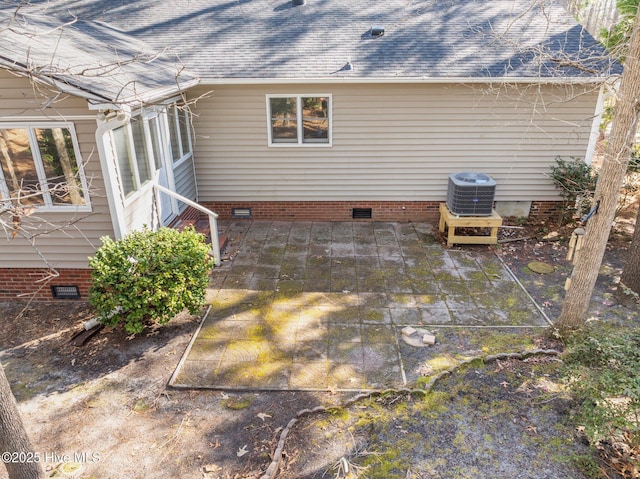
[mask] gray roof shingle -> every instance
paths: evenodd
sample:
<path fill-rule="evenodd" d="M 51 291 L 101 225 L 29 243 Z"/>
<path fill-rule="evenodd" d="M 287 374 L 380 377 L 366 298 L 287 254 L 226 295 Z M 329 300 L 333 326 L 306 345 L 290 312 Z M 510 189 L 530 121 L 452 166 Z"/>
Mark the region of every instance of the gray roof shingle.
<path fill-rule="evenodd" d="M 340 80 L 379 81 L 397 80 L 454 81 L 468 79 L 501 79 L 601 77 L 619 71 L 619 65 L 612 61 L 594 38 L 578 25 L 563 8 L 550 0 L 306 0 L 305 5 L 295 6 L 291 0 L 178 0 L 170 2 L 150 0 L 125 1 L 71 0 L 31 0 L 31 8 L 62 19 L 72 14 L 87 20 L 107 22 L 129 36 L 153 46 L 157 50 L 168 49 L 205 82 L 250 81 Z M 386 30 L 383 36 L 371 37 L 371 26 L 382 26 Z M 580 61 L 580 68 L 570 65 L 575 59 Z M 348 61 L 354 67 L 349 70 L 344 68 Z"/>
<path fill-rule="evenodd" d="M 23 14 L 22 10 L 13 17 L 3 10 L 0 14 L 0 65 L 8 69 L 60 87 L 63 91 L 70 92 L 86 98 L 93 103 L 130 103 L 147 102 L 170 95 L 199 81 L 196 76 L 183 70 L 175 56 L 153 48 L 143 42 L 123 33 L 104 23 L 88 20 L 62 20 L 54 17 L 37 14 Z"/>

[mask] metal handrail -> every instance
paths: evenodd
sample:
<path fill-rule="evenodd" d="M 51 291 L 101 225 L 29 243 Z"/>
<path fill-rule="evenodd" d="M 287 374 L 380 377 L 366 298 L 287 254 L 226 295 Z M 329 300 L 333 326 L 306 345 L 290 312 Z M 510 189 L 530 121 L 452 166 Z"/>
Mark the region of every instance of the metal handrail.
<path fill-rule="evenodd" d="M 161 192 L 166 194 L 208 215 L 211 236 L 212 250 L 212 254 L 214 259 L 214 263 L 217 267 L 221 265 L 221 257 L 218 233 L 217 222 L 218 214 L 195 202 L 159 184 L 154 184 L 153 186 L 158 196 L 157 200 L 159 205 L 160 203 L 159 193 Z"/>

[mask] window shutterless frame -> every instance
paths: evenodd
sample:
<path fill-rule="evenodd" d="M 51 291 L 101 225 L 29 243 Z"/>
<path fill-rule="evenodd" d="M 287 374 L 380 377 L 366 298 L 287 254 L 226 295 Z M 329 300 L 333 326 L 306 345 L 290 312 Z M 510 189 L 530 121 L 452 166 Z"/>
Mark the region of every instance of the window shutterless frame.
<path fill-rule="evenodd" d="M 151 109 L 142 111 L 132 117 L 128 124 L 117 128 L 112 131 L 122 191 L 126 202 L 132 201 L 142 191 L 146 190 L 151 185 L 164 153 L 161 146 L 162 138 L 160 127 L 162 112 Z"/>
<path fill-rule="evenodd" d="M 139 192 L 143 190 L 145 185 L 151 186 L 150 178 L 141 177 L 139 170 L 139 161 L 144 161 L 149 162 L 149 158 L 142 151 L 141 145 L 138 145 L 138 152 L 134 143 L 134 136 L 131 124 L 129 123 L 112 130 L 116 160 L 123 198 L 127 203 L 137 196 Z M 137 116 L 134 121 L 142 121 L 141 117 Z M 144 158 L 137 158 L 143 153 Z"/>
<path fill-rule="evenodd" d="M 168 131 L 168 135 L 170 143 L 174 167 L 192 157 L 193 148 L 192 147 L 190 125 L 191 118 L 188 109 L 178 103 L 171 103 L 166 106 L 167 123 Z"/>
<path fill-rule="evenodd" d="M 113 146 L 124 203 L 129 204 L 152 185 L 152 179 L 157 177 L 157 173 L 164 165 L 171 166 L 172 171 L 193 157 L 190 129 L 190 116 L 188 110 L 175 103 L 168 103 L 164 105 L 142 109 L 133 115 L 129 123 L 112 130 Z M 173 173 L 166 170 L 167 179 L 164 185 L 168 187 L 173 181 Z"/>
<path fill-rule="evenodd" d="M 0 130 L 26 130 L 30 153 L 38 180 L 38 184 L 42 203 L 29 205 L 37 208 L 38 212 L 91 211 L 91 205 L 88 184 L 85 176 L 76 133 L 73 123 L 65 122 L 29 122 L 25 123 L 13 122 L 2 122 L 0 126 Z M 39 130 L 67 130 L 71 144 L 72 152 L 75 159 L 74 167 L 78 170 L 74 180 L 81 189 L 83 204 L 61 204 L 56 202 L 50 190 L 50 184 L 57 184 L 47 173 L 43 159 L 41 147 L 37 132 Z M 11 196 L 3 168 L 0 169 L 0 202 L 10 202 Z M 6 162 L 7 158 L 0 158 L 0 162 Z"/>
<path fill-rule="evenodd" d="M 266 99 L 268 146 L 279 147 L 332 147 L 332 95 L 328 94 L 267 94 Z"/>

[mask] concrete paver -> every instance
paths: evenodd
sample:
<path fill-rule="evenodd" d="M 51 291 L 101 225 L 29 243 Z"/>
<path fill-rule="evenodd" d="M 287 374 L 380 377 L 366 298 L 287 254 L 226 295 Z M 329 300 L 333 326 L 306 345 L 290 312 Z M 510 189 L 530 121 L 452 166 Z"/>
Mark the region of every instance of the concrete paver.
<path fill-rule="evenodd" d="M 194 337 L 171 381 L 172 386 L 183 387 L 264 390 L 363 390 L 406 386 L 428 372 L 430 357 L 448 347 L 440 340 L 434 347 L 414 348 L 399 339 L 405 325 L 434 331 L 436 336 L 462 339 L 475 328 L 495 328 L 509 333 L 547 326 L 545 318 L 494 254 L 487 250 L 444 249 L 432 234 L 433 225 L 418 223 L 241 221 L 220 221 L 220 233 L 229 236 L 228 260 L 213 271 L 208 296 L 211 308 Z"/>

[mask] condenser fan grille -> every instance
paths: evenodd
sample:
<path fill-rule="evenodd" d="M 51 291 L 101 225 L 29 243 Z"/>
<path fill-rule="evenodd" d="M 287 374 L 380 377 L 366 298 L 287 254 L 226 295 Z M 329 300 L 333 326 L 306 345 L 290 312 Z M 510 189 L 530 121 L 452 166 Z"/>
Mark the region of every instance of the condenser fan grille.
<path fill-rule="evenodd" d="M 496 183 L 489 175 L 471 172 L 463 172 L 449 175 L 449 179 L 447 195 L 447 206 L 452 213 L 462 216 L 489 216 L 492 214 Z"/>

